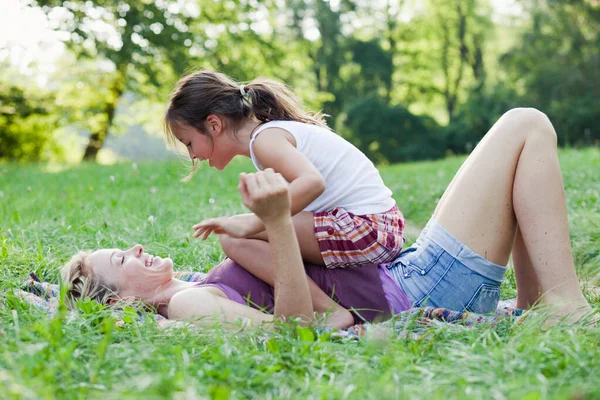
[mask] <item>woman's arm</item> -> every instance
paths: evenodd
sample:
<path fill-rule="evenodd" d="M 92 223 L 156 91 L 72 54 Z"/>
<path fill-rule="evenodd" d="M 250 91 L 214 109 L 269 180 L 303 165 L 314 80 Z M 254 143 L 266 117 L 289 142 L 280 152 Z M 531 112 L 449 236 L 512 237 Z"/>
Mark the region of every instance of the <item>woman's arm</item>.
<path fill-rule="evenodd" d="M 299 246 L 290 212 L 290 198 L 288 190 L 288 184 L 282 176 L 270 169 L 258 173 L 241 176 L 239 189 L 242 196 L 243 203 L 261 219 L 265 226 L 271 250 L 272 261 L 275 268 L 274 284 L 275 302 L 275 308 L 274 313 L 276 317 L 300 317 L 304 323 L 310 323 L 314 317 L 308 282 L 304 269 Z"/>
<path fill-rule="evenodd" d="M 187 289 L 178 293 L 172 297 L 168 309 L 168 317 L 171 319 L 183 319 L 195 324 L 203 326 L 208 326 L 218 323 L 227 328 L 238 328 L 240 320 L 246 325 L 254 326 L 266 322 L 272 322 L 273 316 L 236 302 L 228 298 L 224 292 L 217 287 L 211 286 L 199 286 L 201 287 Z"/>
<path fill-rule="evenodd" d="M 271 251 L 271 244 L 265 240 L 256 240 L 241 238 L 233 238 L 227 235 L 220 235 L 220 241 L 224 251 L 230 259 L 234 261 L 247 271 L 269 285 L 274 286 L 275 267 L 270 257 Z M 354 324 L 354 317 L 349 311 L 339 304 L 332 298 L 334 293 L 324 291 L 316 282 L 311 279 L 309 274 L 307 278 L 314 311 L 318 314 L 322 314 L 327 313 L 326 323 L 328 327 L 340 329 L 346 328 Z"/>

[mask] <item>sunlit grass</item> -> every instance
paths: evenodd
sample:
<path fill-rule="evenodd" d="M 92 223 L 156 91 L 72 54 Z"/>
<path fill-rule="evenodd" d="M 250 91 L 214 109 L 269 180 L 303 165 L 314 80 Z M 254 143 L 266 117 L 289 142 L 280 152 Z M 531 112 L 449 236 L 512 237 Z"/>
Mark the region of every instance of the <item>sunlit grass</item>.
<path fill-rule="evenodd" d="M 542 332 L 535 317 L 520 324 L 502 323 L 495 327 L 481 326 L 471 330 L 458 326 L 433 326 L 419 339 L 342 341 L 318 334 L 315 341 L 302 340 L 289 328 L 276 333 L 256 332 L 224 332 L 216 328 L 159 330 L 151 319 L 117 328 L 107 309 L 74 317 L 60 312 L 52 321 L 42 312 L 6 295 L 0 308 L 0 398 L 93 398 L 111 399 L 144 398 L 470 398 L 506 398 L 523 399 L 566 398 L 591 399 L 600 398 L 600 329 L 560 326 Z M 237 173 L 251 169 L 251 163 L 238 159 L 223 173 L 203 168 L 188 185 L 179 182 L 187 172 L 180 162 L 124 164 L 100 166 L 88 164 L 50 172 L 39 166 L 0 164 L 0 288 L 17 287 L 32 269 L 45 280 L 56 281 L 58 268 L 77 250 L 101 247 L 127 247 L 139 242 L 152 252 L 172 256 L 179 269 L 205 271 L 221 259 L 222 253 L 214 238 L 202 243 L 191 238 L 191 224 L 210 216 L 231 214 L 244 211 L 236 191 Z M 581 275 L 586 281 L 597 282 L 600 262 L 600 149 L 561 151 L 575 260 Z M 443 161 L 390 166 L 381 169 L 385 180 L 394 191 L 397 202 L 413 227 L 423 227 L 463 158 L 450 158 Z M 510 272 L 501 292 L 506 299 L 515 295 L 514 277 Z M 586 289 L 587 295 L 597 308 L 600 304 L 598 295 Z"/>

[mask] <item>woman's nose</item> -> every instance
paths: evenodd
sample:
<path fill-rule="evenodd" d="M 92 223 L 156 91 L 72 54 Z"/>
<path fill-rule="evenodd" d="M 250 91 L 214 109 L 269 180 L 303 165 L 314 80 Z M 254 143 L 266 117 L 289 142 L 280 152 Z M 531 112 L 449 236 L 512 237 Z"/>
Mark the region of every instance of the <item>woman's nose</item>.
<path fill-rule="evenodd" d="M 140 257 L 143 253 L 143 249 L 142 245 L 138 244 L 137 244 L 131 249 L 135 257 Z"/>

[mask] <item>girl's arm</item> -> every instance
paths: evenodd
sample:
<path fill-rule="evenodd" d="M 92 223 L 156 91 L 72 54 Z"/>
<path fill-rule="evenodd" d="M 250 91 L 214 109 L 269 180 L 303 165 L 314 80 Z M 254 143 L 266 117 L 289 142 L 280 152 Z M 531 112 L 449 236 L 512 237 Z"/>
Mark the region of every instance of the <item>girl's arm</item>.
<path fill-rule="evenodd" d="M 297 150 L 294 137 L 287 131 L 277 128 L 267 128 L 254 141 L 254 154 L 263 168 L 271 168 L 282 175 L 289 184 L 289 191 L 291 199 L 291 215 L 298 214 L 325 191 L 325 181 L 319 172 L 309 159 Z M 213 218 L 205 220 L 193 226 L 195 232 L 193 236 L 205 239 L 212 233 L 222 234 L 226 233 L 233 237 L 246 238 L 252 237 L 265 229 L 261 220 L 255 214 L 242 214 L 229 217 Z"/>
<path fill-rule="evenodd" d="M 263 168 L 271 168 L 282 175 L 285 180 L 290 183 L 289 188 L 291 199 L 291 214 L 295 215 L 304 209 L 325 191 L 325 182 L 320 173 L 308 158 L 297 150 L 294 137 L 288 132 L 279 128 L 267 128 L 254 140 L 254 154 Z"/>
<path fill-rule="evenodd" d="M 270 244 L 272 260 L 274 267 L 274 293 L 275 301 L 274 316 L 283 318 L 299 317 L 302 324 L 308 324 L 314 319 L 314 312 L 307 278 L 304 267 L 290 212 L 290 202 L 287 183 L 280 174 L 276 174 L 271 168 L 261 172 L 241 176 L 239 189 L 242 196 L 243 203 L 260 218 L 264 224 Z M 169 305 L 169 318 L 196 318 L 196 323 L 204 324 L 216 321 L 230 324 L 241 317 L 253 323 L 270 322 L 273 317 L 237 303 L 227 298 L 220 289 L 212 287 L 187 289 L 173 296 Z M 206 316 L 211 316 L 211 319 L 201 318 Z"/>

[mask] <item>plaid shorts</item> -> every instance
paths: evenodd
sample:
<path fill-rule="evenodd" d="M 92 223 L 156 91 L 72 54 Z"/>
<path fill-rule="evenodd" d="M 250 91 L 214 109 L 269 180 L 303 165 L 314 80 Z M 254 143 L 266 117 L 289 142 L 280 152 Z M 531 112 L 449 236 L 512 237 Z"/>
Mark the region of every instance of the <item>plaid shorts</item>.
<path fill-rule="evenodd" d="M 400 252 L 405 241 L 402 234 L 405 224 L 404 217 L 395 205 L 394 207 L 383 213 L 364 215 L 355 215 L 339 207 L 329 211 L 314 213 L 314 230 L 326 268 L 335 268 L 358 267 L 369 264 L 378 264 L 393 261 Z"/>

